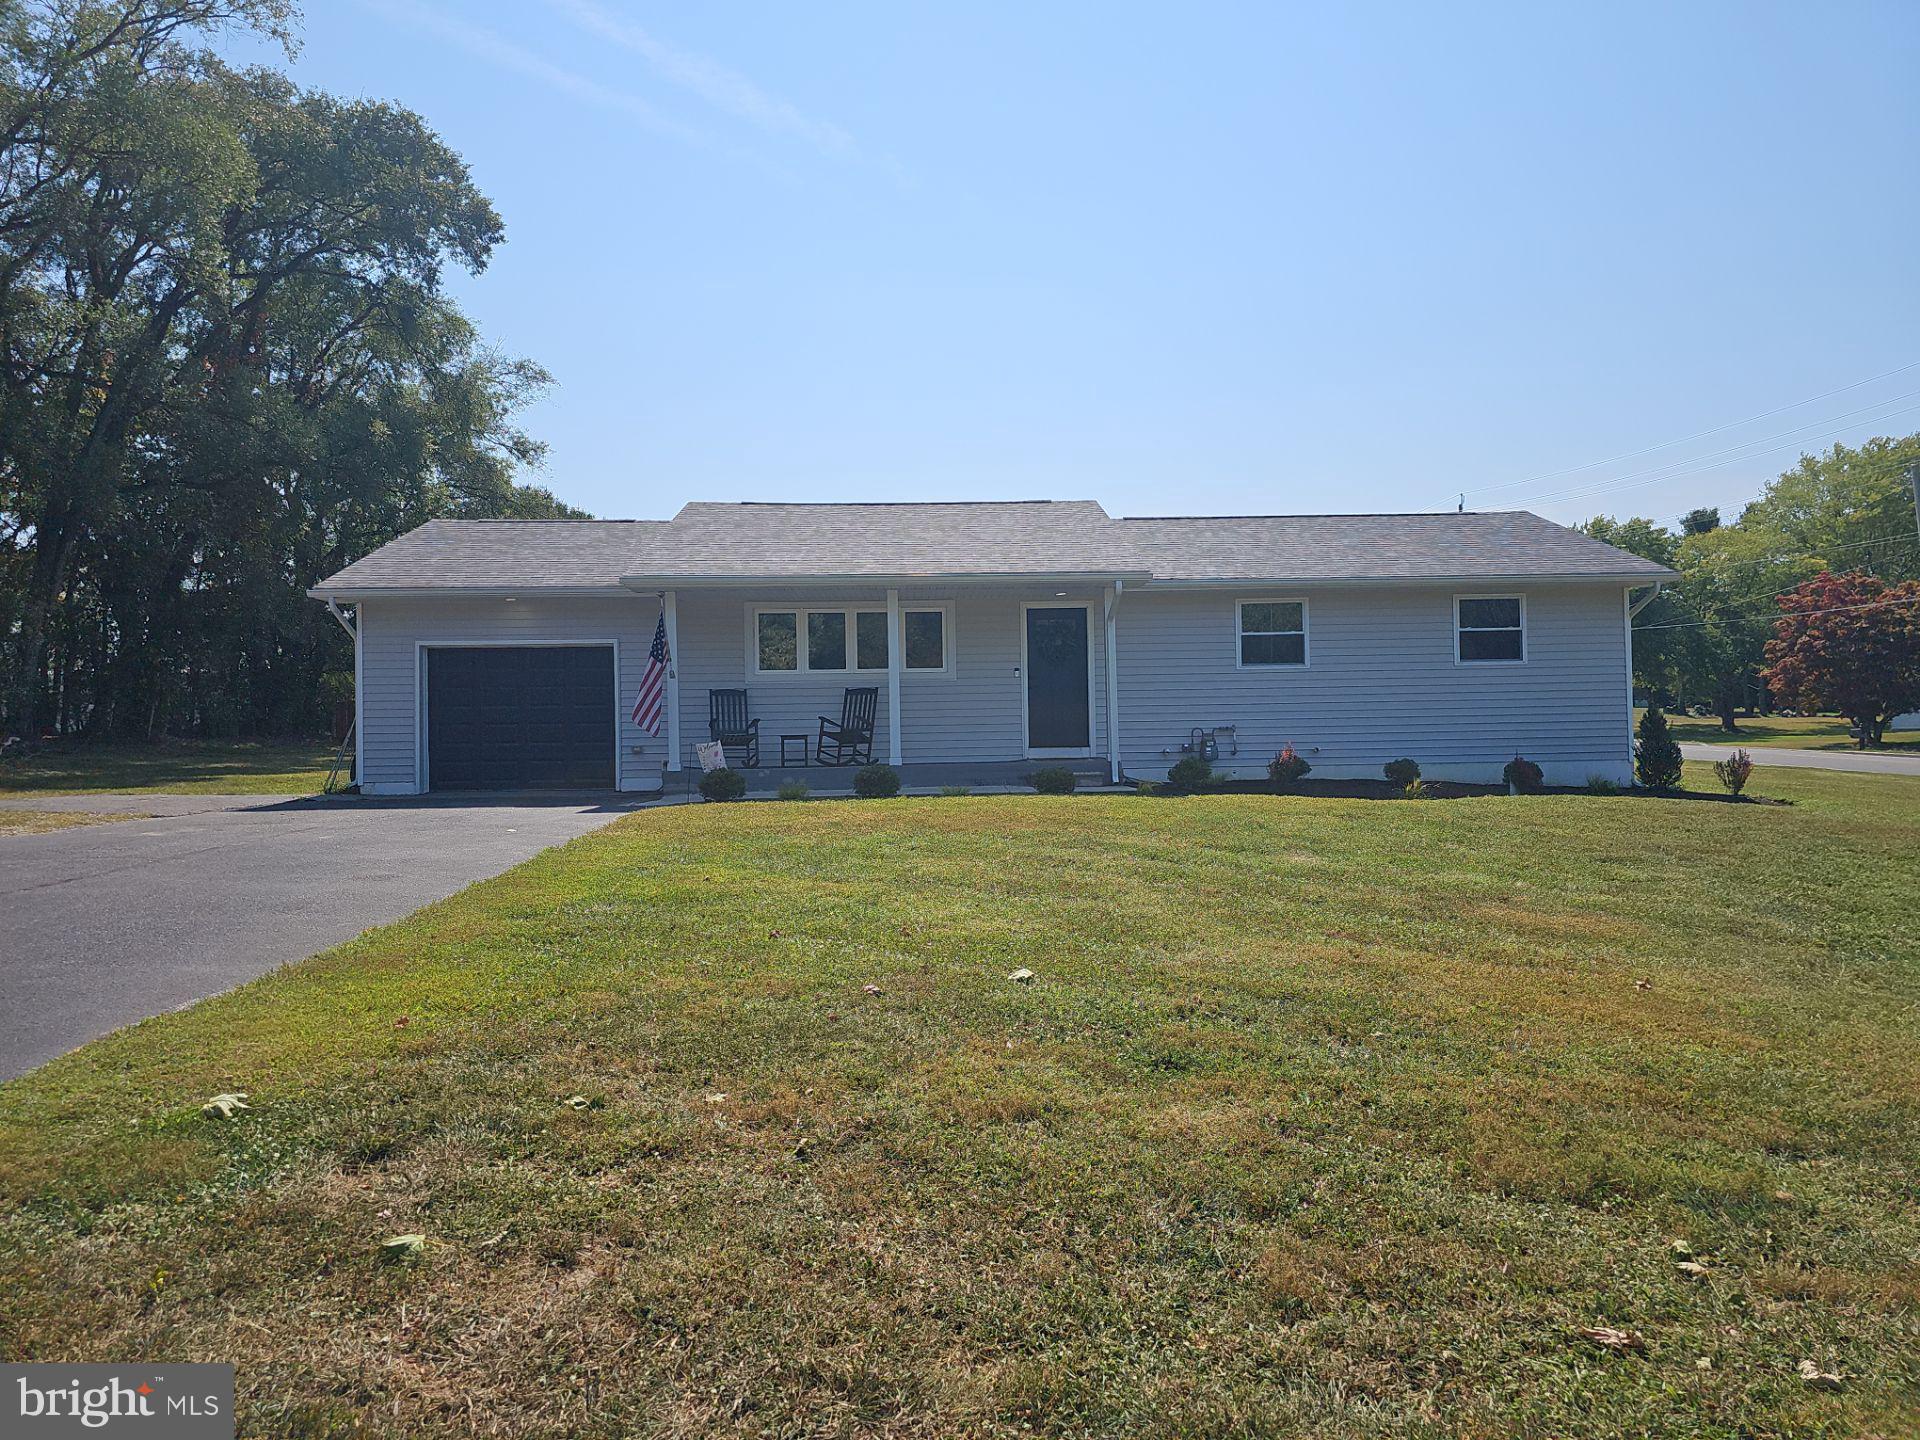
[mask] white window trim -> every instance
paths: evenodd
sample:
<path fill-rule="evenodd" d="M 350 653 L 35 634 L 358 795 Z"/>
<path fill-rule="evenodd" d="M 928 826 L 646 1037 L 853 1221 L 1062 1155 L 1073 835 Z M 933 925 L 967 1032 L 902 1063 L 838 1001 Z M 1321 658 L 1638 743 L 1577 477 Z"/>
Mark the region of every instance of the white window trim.
<path fill-rule="evenodd" d="M 1526 594 L 1519 592 L 1456 593 L 1453 598 L 1453 627 L 1451 639 L 1453 659 L 1456 666 L 1465 667 L 1520 665 L 1528 663 L 1530 647 Z M 1520 656 L 1515 659 L 1464 659 L 1461 653 L 1460 636 L 1469 629 L 1475 633 L 1506 633 L 1512 627 L 1463 627 L 1460 618 L 1460 603 L 1470 600 L 1516 600 L 1520 607 Z"/>
<path fill-rule="evenodd" d="M 1233 640 L 1236 670 L 1265 673 L 1274 672 L 1297 672 L 1311 668 L 1312 656 L 1310 605 L 1305 596 L 1255 596 L 1235 600 L 1234 608 L 1235 628 Z M 1244 663 L 1242 641 L 1245 635 L 1243 609 L 1249 604 L 1298 604 L 1302 611 L 1301 635 L 1303 642 L 1303 660 L 1299 663 Z M 1253 634 L 1291 634 L 1296 632 L 1262 632 Z"/>
<path fill-rule="evenodd" d="M 885 677 L 890 667 L 858 668 L 858 614 L 889 615 L 885 602 L 862 601 L 858 602 L 750 602 L 745 608 L 745 675 L 750 679 L 779 681 L 804 676 L 829 677 Z M 951 602 L 901 602 L 899 608 L 902 623 L 900 669 L 902 678 L 951 678 L 955 672 L 954 608 Z M 847 616 L 847 657 L 850 665 L 843 669 L 815 670 L 809 664 L 806 615 L 836 612 Z M 904 623 L 909 614 L 938 611 L 942 616 L 944 666 L 939 669 L 906 667 L 904 651 Z M 764 670 L 759 666 L 759 617 L 769 614 L 793 614 L 796 618 L 796 668 L 791 670 Z"/>

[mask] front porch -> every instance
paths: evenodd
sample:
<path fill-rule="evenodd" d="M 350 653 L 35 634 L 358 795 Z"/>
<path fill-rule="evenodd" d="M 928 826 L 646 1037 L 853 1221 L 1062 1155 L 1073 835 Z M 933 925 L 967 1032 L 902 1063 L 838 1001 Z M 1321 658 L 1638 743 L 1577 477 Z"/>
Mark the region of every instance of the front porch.
<path fill-rule="evenodd" d="M 852 771 L 821 765 L 823 721 L 833 730 L 858 708 L 862 751 L 900 771 L 907 789 L 936 790 L 946 785 L 1022 789 L 1026 775 L 1047 765 L 1068 764 L 1089 784 L 1118 780 L 1115 619 L 1122 583 L 1091 584 L 1083 577 L 1038 583 L 993 577 L 908 586 L 725 584 L 663 589 L 660 595 L 669 654 L 663 732 L 628 745 L 627 768 L 633 773 L 659 757 L 666 794 L 691 793 L 701 774 L 694 748 L 716 733 L 728 737 L 728 762 L 747 776 L 751 793 L 774 793 L 785 780 L 802 779 L 816 794 L 850 793 Z M 748 724 L 758 736 L 755 764 L 747 765 Z"/>
<path fill-rule="evenodd" d="M 905 763 L 896 767 L 902 779 L 902 793 L 932 794 L 949 787 L 962 787 L 982 792 L 1029 789 L 1027 777 L 1039 768 L 1062 767 L 1074 771 L 1082 790 L 1110 785 L 1108 762 L 1102 757 L 1005 761 Z M 747 779 L 748 798 L 773 798 L 784 784 L 796 781 L 805 784 L 813 797 L 851 796 L 858 766 L 836 767 L 816 765 L 764 766 L 735 768 Z M 665 774 L 664 798 L 697 798 L 700 769 L 694 767 Z"/>

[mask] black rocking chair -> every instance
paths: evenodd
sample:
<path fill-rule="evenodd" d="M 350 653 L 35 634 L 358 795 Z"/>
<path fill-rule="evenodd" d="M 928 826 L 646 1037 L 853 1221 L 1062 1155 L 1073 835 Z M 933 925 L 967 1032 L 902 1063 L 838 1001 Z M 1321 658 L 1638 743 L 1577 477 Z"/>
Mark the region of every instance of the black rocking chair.
<path fill-rule="evenodd" d="M 748 693 L 745 689 L 715 689 L 710 691 L 710 710 L 709 733 L 711 740 L 727 747 L 744 750 L 743 763 L 748 769 L 759 765 L 758 718 L 749 718 Z"/>
<path fill-rule="evenodd" d="M 816 752 L 817 763 L 828 766 L 872 763 L 873 736 L 878 692 L 877 687 L 847 688 L 844 693 L 842 715 L 838 721 L 820 716 Z"/>

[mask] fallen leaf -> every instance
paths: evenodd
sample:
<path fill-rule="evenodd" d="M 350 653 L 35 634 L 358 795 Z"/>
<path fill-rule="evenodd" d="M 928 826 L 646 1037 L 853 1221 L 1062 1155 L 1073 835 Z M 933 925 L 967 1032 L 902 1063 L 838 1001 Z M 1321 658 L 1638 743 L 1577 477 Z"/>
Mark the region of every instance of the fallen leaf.
<path fill-rule="evenodd" d="M 562 1101 L 567 1107 L 577 1111 L 600 1108 L 601 1102 L 582 1094 L 575 1094 Z"/>
<path fill-rule="evenodd" d="M 1695 1252 L 1686 1240 L 1676 1239 L 1670 1243 L 1670 1251 L 1677 1259 L 1686 1260 L 1695 1258 Z"/>
<path fill-rule="evenodd" d="M 1709 1267 L 1697 1261 L 1691 1260 L 1681 1260 L 1676 1265 L 1676 1269 L 1682 1273 L 1694 1278 L 1700 1278 L 1706 1276 L 1709 1272 Z"/>
<path fill-rule="evenodd" d="M 1645 1338 L 1638 1332 L 1623 1330 L 1607 1326 L 1581 1327 L 1579 1334 L 1588 1340 L 1604 1348 L 1618 1352 L 1643 1353 L 1646 1348 Z"/>
<path fill-rule="evenodd" d="M 1783 1189 L 1774 1191 L 1772 1197 L 1776 1202 L 1785 1203 L 1791 1203 L 1796 1199 L 1792 1192 Z"/>
<path fill-rule="evenodd" d="M 878 995 L 882 993 L 881 987 L 875 983 L 869 982 L 862 987 L 865 994 L 872 995 Z"/>
<path fill-rule="evenodd" d="M 708 1104 L 719 1104 L 723 1103 L 730 1098 L 729 1092 L 714 1092 L 707 1094 L 705 1098 Z"/>
<path fill-rule="evenodd" d="M 1695 1369 L 1701 1371 L 1709 1371 L 1713 1369 L 1713 1363 L 1710 1357 L 1704 1356 L 1699 1356 L 1695 1362 Z"/>
<path fill-rule="evenodd" d="M 202 1113 L 209 1118 L 232 1119 L 238 1112 L 250 1109 L 248 1102 L 248 1092 L 218 1093 L 201 1107 Z"/>
<path fill-rule="evenodd" d="M 1803 1359 L 1798 1362 L 1797 1370 L 1802 1381 L 1811 1387 L 1830 1390 L 1839 1390 L 1845 1383 L 1845 1377 L 1837 1372 L 1822 1371 L 1811 1359 Z"/>
<path fill-rule="evenodd" d="M 1023 984 L 1029 984 L 1035 979 L 1034 971 L 1023 967 L 1011 973 L 1007 978 L 1010 981 Z"/>
<path fill-rule="evenodd" d="M 1652 987 L 1652 983 L 1650 979 L 1642 977 L 1634 980 L 1634 989 L 1642 991 L 1649 991 Z"/>
<path fill-rule="evenodd" d="M 394 1236 L 381 1242 L 381 1250 L 384 1257 L 389 1260 L 399 1260 L 412 1258 L 418 1255 L 424 1250 L 426 1239 L 423 1234 L 413 1233 Z"/>
<path fill-rule="evenodd" d="M 394 1028 L 409 1028 L 411 1022 L 410 1017 L 404 1016 L 400 1016 L 394 1022 Z"/>

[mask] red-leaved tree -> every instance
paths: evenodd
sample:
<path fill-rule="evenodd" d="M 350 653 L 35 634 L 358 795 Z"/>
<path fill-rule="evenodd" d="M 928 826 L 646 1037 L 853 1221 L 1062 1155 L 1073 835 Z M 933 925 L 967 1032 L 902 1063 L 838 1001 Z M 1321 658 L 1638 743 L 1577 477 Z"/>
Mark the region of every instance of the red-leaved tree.
<path fill-rule="evenodd" d="M 1880 742 L 1886 724 L 1896 715 L 1920 708 L 1920 581 L 1892 584 L 1860 571 L 1838 575 L 1825 571 L 1780 597 L 1781 616 L 1765 649 L 1767 683 L 1782 701 L 1843 713 L 1861 733 L 1861 744 Z"/>

